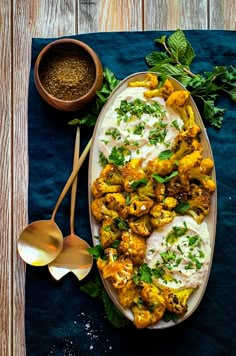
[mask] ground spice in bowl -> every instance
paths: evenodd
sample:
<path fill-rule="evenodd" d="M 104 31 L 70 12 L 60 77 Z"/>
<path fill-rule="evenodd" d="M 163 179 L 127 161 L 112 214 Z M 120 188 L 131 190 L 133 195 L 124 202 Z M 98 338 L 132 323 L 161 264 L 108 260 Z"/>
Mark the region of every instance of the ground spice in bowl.
<path fill-rule="evenodd" d="M 39 67 L 39 77 L 43 86 L 48 93 L 54 97 L 61 100 L 72 101 L 84 96 L 93 86 L 96 76 L 96 68 L 92 57 L 84 49 L 72 44 L 63 44 L 63 46 L 58 45 L 58 46 L 52 48 L 43 58 Z"/>

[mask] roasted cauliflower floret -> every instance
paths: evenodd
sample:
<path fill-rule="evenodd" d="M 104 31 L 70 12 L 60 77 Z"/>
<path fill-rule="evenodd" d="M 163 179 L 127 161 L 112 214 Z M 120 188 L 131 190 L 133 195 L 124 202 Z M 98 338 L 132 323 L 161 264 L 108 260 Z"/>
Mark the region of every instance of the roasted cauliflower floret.
<path fill-rule="evenodd" d="M 168 159 L 163 160 L 159 158 L 149 161 L 147 165 L 147 172 L 150 176 L 150 174 L 154 174 L 156 173 L 162 176 L 164 176 L 169 175 L 175 168 L 176 170 L 176 162 L 177 162 L 185 156 L 193 151 L 193 149 L 191 146 L 191 144 L 186 142 L 187 141 L 182 141 L 179 146 L 178 150 Z"/>
<path fill-rule="evenodd" d="M 150 236 L 150 235 L 152 231 L 152 225 L 150 224 L 149 215 L 147 214 L 144 215 L 138 218 L 132 218 L 128 221 L 130 229 L 136 234 L 141 236 L 146 237 Z"/>
<path fill-rule="evenodd" d="M 122 185 L 123 183 L 121 173 L 118 169 L 116 165 L 112 164 L 107 164 L 102 170 L 100 174 L 100 178 L 102 178 L 107 184 L 112 185 Z"/>
<path fill-rule="evenodd" d="M 147 98 L 152 98 L 158 96 L 160 96 L 166 99 L 174 92 L 174 88 L 170 81 L 170 80 L 167 79 L 163 85 L 159 88 L 149 88 L 153 90 L 148 90 L 144 92 L 144 97 Z"/>
<path fill-rule="evenodd" d="M 105 198 L 101 198 L 97 199 L 94 199 L 92 202 L 91 207 L 92 213 L 97 221 L 99 222 L 105 218 L 103 217 L 107 217 L 108 216 L 114 219 L 114 218 L 118 217 L 118 213 L 114 210 L 108 209 L 106 205 L 105 204 Z"/>
<path fill-rule="evenodd" d="M 190 94 L 190 92 L 186 90 L 181 90 L 177 91 L 174 91 L 168 98 L 166 102 L 166 105 L 171 107 L 178 112 L 178 109 L 182 107 L 184 107 L 185 104 L 187 99 L 189 98 Z"/>
<path fill-rule="evenodd" d="M 133 216 L 140 217 L 148 213 L 152 207 L 154 203 L 153 200 L 146 196 L 144 196 L 133 193 L 132 195 L 131 193 L 131 198 L 128 207 L 127 206 L 130 215 L 135 215 Z"/>
<path fill-rule="evenodd" d="M 108 248 L 104 251 L 107 258 L 106 260 L 102 260 L 101 258 L 98 258 L 97 263 L 98 268 L 101 272 L 104 279 L 107 279 L 111 281 L 115 289 L 116 288 L 121 288 L 125 286 L 127 282 L 127 281 L 131 279 L 133 274 L 133 265 L 132 261 L 128 258 L 121 256 L 117 259 L 117 253 L 116 249 L 110 248 Z"/>
<path fill-rule="evenodd" d="M 186 185 L 190 184 L 189 183 L 189 178 L 188 171 L 192 168 L 200 165 L 200 163 L 202 159 L 202 153 L 199 151 L 195 151 L 183 157 L 179 162 L 178 166 L 178 170 L 180 178 L 181 184 Z"/>
<path fill-rule="evenodd" d="M 147 73 L 146 77 L 145 77 L 144 81 L 133 81 L 128 83 L 128 86 L 131 87 L 145 87 L 151 89 L 157 88 L 158 82 L 157 76 L 150 73 Z"/>
<path fill-rule="evenodd" d="M 126 219 L 129 213 L 126 204 L 126 200 L 123 194 L 121 193 L 109 193 L 105 195 L 105 202 L 108 209 L 115 210 L 122 219 Z"/>
<path fill-rule="evenodd" d="M 161 204 L 155 204 L 150 211 L 150 221 L 152 225 L 152 226 L 156 228 L 164 225 L 172 221 L 176 215 L 177 214 L 173 211 L 165 210 Z"/>
<path fill-rule="evenodd" d="M 142 289 L 141 296 L 143 303 L 140 303 L 132 307 L 132 311 L 134 314 L 134 323 L 137 328 L 144 328 L 157 322 L 162 318 L 166 309 L 165 300 L 163 296 L 161 295 L 159 290 L 156 286 L 152 284 L 148 284 L 144 283 L 144 288 Z"/>
<path fill-rule="evenodd" d="M 203 174 L 202 173 L 201 167 L 194 167 L 188 171 L 188 176 L 189 180 L 198 180 L 204 188 L 210 192 L 214 192 L 216 188 L 216 184 L 215 183 L 209 175 Z"/>
<path fill-rule="evenodd" d="M 210 209 L 211 201 L 211 197 L 209 192 L 195 185 L 191 185 L 191 190 L 192 192 L 191 197 L 188 201 L 189 205 L 189 209 L 185 212 L 191 215 L 197 223 L 201 223 L 206 215 L 209 213 Z"/>
<path fill-rule="evenodd" d="M 102 222 L 99 229 L 99 233 L 101 245 L 105 248 L 109 247 L 114 241 L 120 239 L 122 231 L 117 228 L 115 223 L 113 219 L 110 217 L 105 217 L 102 221 Z"/>
<path fill-rule="evenodd" d="M 212 169 L 213 169 L 214 164 L 212 160 L 210 158 L 206 158 L 201 161 L 200 166 L 202 174 L 210 175 L 208 174 L 210 174 Z"/>
<path fill-rule="evenodd" d="M 134 280 L 129 280 L 123 288 L 119 288 L 118 291 L 118 297 L 120 302 L 122 306 L 126 308 L 130 308 L 134 303 L 137 303 L 141 293 L 141 288 L 136 285 L 133 281 Z"/>
<path fill-rule="evenodd" d="M 191 138 L 195 138 L 200 131 L 201 131 L 199 126 L 195 123 L 195 119 L 193 110 L 191 106 L 190 105 L 186 105 L 182 107 L 176 107 L 174 108 L 178 113 L 184 122 L 184 130 L 181 131 L 179 135 L 183 139 L 187 137 Z"/>
<path fill-rule="evenodd" d="M 122 176 L 124 184 L 124 188 L 126 192 L 130 192 L 133 190 L 131 185 L 132 183 L 140 180 L 141 179 L 145 178 L 146 175 L 142 166 L 143 159 L 140 159 L 136 158 L 134 159 L 133 159 L 125 165 L 122 169 Z"/>
<path fill-rule="evenodd" d="M 147 168 L 147 173 L 150 174 L 157 174 L 162 176 L 166 176 L 170 174 L 173 170 L 175 166 L 173 161 L 169 159 L 165 160 L 161 160 L 158 158 L 153 160 L 148 161 Z"/>
<path fill-rule="evenodd" d="M 152 179 L 151 179 L 149 180 L 148 180 L 147 184 L 143 185 L 141 185 L 141 186 L 136 189 L 138 190 L 136 190 L 139 195 L 142 195 L 147 196 L 151 198 L 155 198 L 156 196 L 155 190 L 154 188 L 154 184 Z"/>
<path fill-rule="evenodd" d="M 123 231 L 121 237 L 121 241 L 119 245 L 117 250 L 119 254 L 128 257 L 132 260 L 133 264 L 134 265 L 143 263 L 144 257 L 145 257 L 146 247 L 146 241 L 143 237 L 136 234 L 132 231 Z"/>
<path fill-rule="evenodd" d="M 91 188 L 94 198 L 99 198 L 106 194 L 107 193 L 114 193 L 119 192 L 122 190 L 122 186 L 119 184 L 115 184 L 113 185 L 108 183 L 101 178 L 99 176 L 93 183 Z"/>
<path fill-rule="evenodd" d="M 191 288 L 185 288 L 187 289 L 177 290 L 170 290 L 168 289 L 164 290 L 163 295 L 166 305 L 167 310 L 176 314 L 183 314 L 187 312 L 187 302 L 189 297 L 193 291 L 193 289 Z"/>
<path fill-rule="evenodd" d="M 176 199 L 172 197 L 166 197 L 163 202 L 163 208 L 169 210 L 171 210 L 175 208 L 178 203 L 177 199 Z"/>
<path fill-rule="evenodd" d="M 156 183 L 155 191 L 156 197 L 157 202 L 160 203 L 164 200 L 165 196 L 165 184 L 163 183 Z"/>

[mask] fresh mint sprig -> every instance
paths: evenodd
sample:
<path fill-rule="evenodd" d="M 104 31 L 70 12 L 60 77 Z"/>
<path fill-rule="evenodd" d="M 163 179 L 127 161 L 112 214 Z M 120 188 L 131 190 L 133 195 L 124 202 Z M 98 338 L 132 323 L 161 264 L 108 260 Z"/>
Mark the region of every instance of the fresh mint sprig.
<path fill-rule="evenodd" d="M 222 66 L 215 66 L 212 71 L 202 74 L 198 73 L 196 74 L 191 71 L 190 66 L 196 55 L 190 43 L 182 30 L 179 29 L 168 37 L 164 35 L 154 41 L 164 47 L 164 52 L 155 51 L 146 56 L 146 62 L 152 68 L 149 70 L 174 77 L 187 88 L 196 101 L 202 114 L 203 120 L 207 121 L 213 126 L 219 128 L 222 126 L 225 110 L 216 106 L 216 102 L 218 98 L 222 93 L 228 95 L 232 101 L 236 103 L 236 69 L 232 66 L 228 67 Z"/>
<path fill-rule="evenodd" d="M 118 309 L 117 309 L 108 295 L 101 281 L 100 277 L 96 274 L 93 279 L 83 284 L 80 288 L 80 290 L 87 294 L 91 297 L 99 300 L 102 301 L 107 318 L 111 324 L 117 328 L 122 328 L 130 324 L 129 320 L 122 315 Z"/>

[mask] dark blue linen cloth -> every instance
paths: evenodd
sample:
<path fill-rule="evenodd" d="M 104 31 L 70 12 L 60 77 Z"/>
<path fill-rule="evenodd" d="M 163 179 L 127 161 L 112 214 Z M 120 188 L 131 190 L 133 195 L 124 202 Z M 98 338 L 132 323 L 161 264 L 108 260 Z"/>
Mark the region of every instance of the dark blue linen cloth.
<path fill-rule="evenodd" d="M 27 266 L 26 283 L 26 307 L 25 311 L 27 356 L 54 355 L 58 356 L 115 355 L 189 355 L 232 355 L 236 353 L 235 303 L 236 287 L 235 260 L 236 251 L 235 246 L 236 217 L 235 200 L 235 168 L 236 106 L 223 97 L 220 104 L 227 109 L 223 126 L 220 130 L 206 126 L 215 159 L 218 188 L 218 220 L 214 259 L 208 286 L 201 304 L 191 317 L 180 325 L 164 330 L 137 330 L 132 326 L 122 329 L 114 328 L 105 317 L 103 307 L 99 301 L 92 299 L 80 290 L 81 283 L 71 274 L 56 282 L 49 273 L 47 267 L 35 267 Z M 76 129 L 66 123 L 77 114 L 66 114 L 50 107 L 41 99 L 35 88 L 33 77 L 34 64 L 39 51 L 53 39 L 32 39 L 32 57 L 29 86 L 29 106 L 28 110 L 29 130 L 29 222 L 50 218 L 55 203 L 71 171 Z M 146 70 L 145 56 L 155 49 L 154 39 L 171 32 L 158 31 L 142 32 L 96 33 L 74 36 L 85 42 L 95 50 L 100 58 L 104 68 L 108 66 L 120 80 L 134 72 Z M 214 65 L 236 66 L 236 31 L 209 31 L 184 31 L 193 47 L 197 56 L 192 67 L 193 72 L 211 71 Z M 87 196 L 87 179 L 88 159 L 79 173 L 78 199 L 76 210 L 76 233 L 91 243 Z M 59 210 L 56 220 L 66 237 L 69 233 L 69 193 Z M 81 130 L 81 150 L 85 146 L 92 134 L 92 129 L 83 128 Z"/>

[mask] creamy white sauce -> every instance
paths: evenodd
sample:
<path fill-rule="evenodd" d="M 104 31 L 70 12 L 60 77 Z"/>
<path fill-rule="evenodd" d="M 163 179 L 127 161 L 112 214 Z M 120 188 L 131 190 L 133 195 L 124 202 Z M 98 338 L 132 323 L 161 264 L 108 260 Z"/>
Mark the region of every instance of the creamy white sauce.
<path fill-rule="evenodd" d="M 147 240 L 147 247 L 145 260 L 149 267 L 156 270 L 164 269 L 165 275 L 155 279 L 159 284 L 173 288 L 196 288 L 203 282 L 209 267 L 211 252 L 209 231 L 205 222 L 198 224 L 189 216 L 177 216 L 173 221 L 154 231 Z M 184 228 L 184 221 L 187 227 L 187 231 L 181 236 L 173 240 L 167 238 L 173 230 L 173 227 L 177 227 Z M 168 257 L 173 257 L 168 259 Z"/>
<path fill-rule="evenodd" d="M 183 122 L 179 116 L 169 107 L 167 107 L 163 98 L 159 97 L 155 97 L 151 99 L 147 99 L 144 97 L 144 93 L 147 89 L 143 87 L 128 87 L 119 95 L 117 97 L 105 116 L 102 123 L 99 138 L 99 151 L 102 152 L 105 157 L 108 158 L 112 151 L 113 147 L 125 147 L 131 152 L 127 157 L 126 162 L 133 158 L 145 158 L 144 165 L 146 165 L 148 161 L 157 158 L 160 153 L 161 152 L 167 149 L 171 149 L 175 138 L 179 132 L 178 128 L 173 126 L 173 122 L 175 122 L 179 128 L 182 128 Z M 146 104 L 158 103 L 160 106 L 160 117 L 155 117 L 151 114 L 143 113 L 140 118 L 129 115 L 128 121 L 124 122 L 123 120 L 119 121 L 119 116 L 116 109 L 120 107 L 122 100 L 126 100 L 133 103 L 134 99 L 139 99 Z M 157 128 L 158 123 L 161 119 L 162 124 L 166 124 L 166 134 L 163 142 L 154 144 L 150 142 L 150 133 Z M 135 130 L 141 125 L 143 126 L 141 134 L 135 133 Z M 114 132 L 114 129 L 118 135 L 118 137 L 112 137 L 108 132 Z"/>

